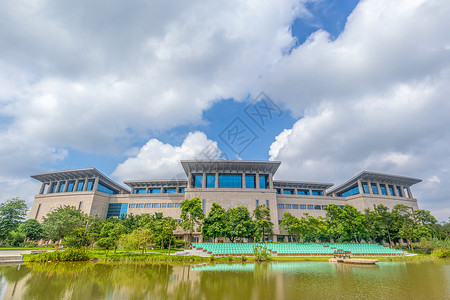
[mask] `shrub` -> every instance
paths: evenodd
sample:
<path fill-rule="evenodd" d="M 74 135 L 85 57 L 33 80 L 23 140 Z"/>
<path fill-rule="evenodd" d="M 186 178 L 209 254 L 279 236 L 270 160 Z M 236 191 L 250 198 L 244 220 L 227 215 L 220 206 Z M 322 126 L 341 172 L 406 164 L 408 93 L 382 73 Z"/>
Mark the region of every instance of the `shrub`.
<path fill-rule="evenodd" d="M 243 261 L 243 262 L 248 260 L 248 258 L 244 255 L 241 256 L 241 261 Z"/>
<path fill-rule="evenodd" d="M 228 261 L 232 262 L 233 260 L 233 259 L 232 255 L 228 255 L 227 257 Z"/>
<path fill-rule="evenodd" d="M 440 248 L 434 249 L 431 254 L 433 257 L 442 258 L 446 258 L 450 257 L 450 250 L 449 248 L 445 248 L 441 247 Z"/>
<path fill-rule="evenodd" d="M 266 261 L 270 259 L 271 254 L 267 247 L 259 246 L 255 246 L 253 249 L 253 253 L 255 261 Z"/>
<path fill-rule="evenodd" d="M 68 249 L 66 250 L 61 250 L 50 252 L 46 252 L 33 255 L 29 258 L 31 262 L 47 262 L 52 261 L 56 262 L 67 261 L 86 261 L 90 259 L 88 252 L 84 249 Z"/>
<path fill-rule="evenodd" d="M 215 260 L 215 256 L 216 255 L 212 254 L 209 259 L 211 261 L 209 262 L 214 262 Z"/>

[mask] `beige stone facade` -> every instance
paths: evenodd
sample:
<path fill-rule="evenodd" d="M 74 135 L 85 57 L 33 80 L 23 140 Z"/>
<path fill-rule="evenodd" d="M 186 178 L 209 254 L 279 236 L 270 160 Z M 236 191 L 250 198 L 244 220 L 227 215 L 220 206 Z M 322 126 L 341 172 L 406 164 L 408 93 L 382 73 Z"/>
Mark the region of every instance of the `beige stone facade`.
<path fill-rule="evenodd" d="M 275 235 L 284 234 L 279 228 L 279 223 L 284 213 L 288 212 L 300 218 L 306 213 L 314 217 L 325 216 L 324 207 L 332 203 L 342 207 L 347 204 L 354 206 L 359 210 L 372 209 L 381 204 L 391 209 L 398 204 L 403 204 L 414 209 L 418 208 L 417 199 L 413 198 L 410 187 L 422 180 L 413 178 L 365 171 L 337 187 L 330 189 L 334 184 L 293 181 L 278 181 L 272 179 L 281 162 L 241 161 L 181 161 L 188 180 L 141 180 L 125 182 L 129 189 L 116 183 L 95 169 L 86 169 L 55 172 L 31 176 L 42 182 L 41 190 L 35 197 L 29 218 L 40 220 L 55 208 L 66 205 L 73 206 L 89 215 L 97 215 L 102 218 L 119 217 L 123 214 L 130 215 L 160 212 L 175 219 L 179 219 L 181 202 L 185 199 L 200 198 L 205 214 L 208 214 L 213 203 L 217 203 L 226 209 L 239 206 L 246 206 L 251 213 L 259 205 L 266 205 L 270 208 Z"/>

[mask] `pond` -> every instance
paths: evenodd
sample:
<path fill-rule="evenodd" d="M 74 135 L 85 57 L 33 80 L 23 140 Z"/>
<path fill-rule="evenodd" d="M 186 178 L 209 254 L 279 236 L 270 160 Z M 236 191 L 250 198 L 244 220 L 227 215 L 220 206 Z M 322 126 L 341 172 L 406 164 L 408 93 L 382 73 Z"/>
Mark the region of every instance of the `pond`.
<path fill-rule="evenodd" d="M 334 264 L 327 262 L 297 262 L 191 265 L 128 263 L 63 263 L 31 264 L 0 266 L 0 299 L 161 299 L 339 299 L 449 299 L 450 291 L 450 260 L 435 260 L 420 262 L 382 262 L 372 266 L 363 266 L 340 264 Z"/>

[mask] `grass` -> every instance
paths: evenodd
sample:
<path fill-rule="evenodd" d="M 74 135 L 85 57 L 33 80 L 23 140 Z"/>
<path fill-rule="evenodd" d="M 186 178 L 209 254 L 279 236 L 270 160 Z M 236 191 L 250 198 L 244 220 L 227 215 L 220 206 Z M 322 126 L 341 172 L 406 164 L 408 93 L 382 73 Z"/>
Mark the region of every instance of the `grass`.
<path fill-rule="evenodd" d="M 48 250 L 53 249 L 55 248 L 50 246 L 48 247 L 42 246 L 40 247 L 0 247 L 0 251 L 3 250 Z"/>

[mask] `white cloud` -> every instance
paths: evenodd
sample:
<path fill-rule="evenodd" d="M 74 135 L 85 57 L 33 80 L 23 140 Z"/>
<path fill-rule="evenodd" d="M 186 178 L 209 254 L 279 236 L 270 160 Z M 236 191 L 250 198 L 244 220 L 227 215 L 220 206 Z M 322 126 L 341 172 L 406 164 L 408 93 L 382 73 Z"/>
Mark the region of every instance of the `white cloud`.
<path fill-rule="evenodd" d="M 218 159 L 221 153 L 220 149 L 217 146 L 217 142 L 211 140 L 202 132 L 197 132 L 188 133 L 181 146 L 174 146 L 169 144 L 165 144 L 156 139 L 151 139 L 139 150 L 137 154 L 129 158 L 124 162 L 118 165 L 112 175 L 120 181 L 140 179 L 176 179 L 187 178 L 180 164 L 180 160 L 199 159 Z"/>

